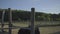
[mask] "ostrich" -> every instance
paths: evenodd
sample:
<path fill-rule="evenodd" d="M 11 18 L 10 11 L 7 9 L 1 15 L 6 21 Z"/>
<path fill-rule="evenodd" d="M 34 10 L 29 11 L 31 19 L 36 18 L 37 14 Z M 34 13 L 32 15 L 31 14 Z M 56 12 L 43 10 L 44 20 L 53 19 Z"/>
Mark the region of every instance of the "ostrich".
<path fill-rule="evenodd" d="M 31 30 L 30 29 L 26 29 L 22 28 L 20 30 L 19 28 L 18 34 L 31 34 Z M 35 34 L 40 34 L 39 28 L 37 27 L 35 27 Z M 30 27 L 31 26 L 27 27 L 30 28 Z"/>

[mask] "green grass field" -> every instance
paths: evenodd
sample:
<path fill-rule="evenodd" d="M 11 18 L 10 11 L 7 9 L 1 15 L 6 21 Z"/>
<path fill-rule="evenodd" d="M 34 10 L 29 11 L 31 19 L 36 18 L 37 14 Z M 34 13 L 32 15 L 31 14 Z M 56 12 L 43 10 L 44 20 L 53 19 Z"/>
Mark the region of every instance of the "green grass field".
<path fill-rule="evenodd" d="M 39 27 L 40 34 L 55 34 L 55 32 L 60 32 L 60 26 L 55 26 L 53 27 Z M 27 26 L 31 23 L 25 22 L 13 22 L 12 24 L 15 26 L 27 27 L 29 27 Z M 35 22 L 35 25 L 42 25 L 46 24 L 44 25 L 50 24 L 48 25 L 55 24 L 60 24 L 60 22 L 57 22 L 57 21 L 53 23 L 51 22 L 52 23 L 44 22 L 40 22 L 42 21 L 38 22 Z M 18 29 L 12 29 L 12 34 L 17 34 L 19 29 L 21 28 L 16 28 Z M 5 25 L 4 28 L 8 28 L 8 25 Z M 4 29 L 4 30 L 8 32 L 8 29 Z M 1 24 L 0 27 L 1 29 Z M 8 23 L 7 22 L 7 24 L 8 24 Z"/>

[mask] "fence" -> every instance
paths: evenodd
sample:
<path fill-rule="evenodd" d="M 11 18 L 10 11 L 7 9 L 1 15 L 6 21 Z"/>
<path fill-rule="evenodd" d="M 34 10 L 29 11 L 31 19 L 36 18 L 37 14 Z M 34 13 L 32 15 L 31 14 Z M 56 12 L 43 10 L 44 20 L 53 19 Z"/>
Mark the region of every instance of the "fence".
<path fill-rule="evenodd" d="M 4 18 L 5 10 L 3 11 L 2 16 L 1 28 L 2 34 L 3 34 L 4 29 L 9 29 L 9 34 L 13 34 L 11 32 L 12 29 L 21 28 L 31 29 L 31 34 L 36 34 L 34 32 L 34 28 L 35 16 L 35 8 L 31 8 L 31 25 L 30 23 L 31 27 L 32 28 L 24 27 L 16 26 L 12 26 L 12 13 L 11 8 L 8 8 L 9 14 L 8 12 L 9 16 L 9 24 L 4 24 Z M 55 26 L 60 26 L 60 24 L 58 25 L 38 25 L 38 27 L 44 27 Z M 4 25 L 9 25 L 9 28 L 4 28 L 3 29 Z"/>
<path fill-rule="evenodd" d="M 9 29 L 9 33 L 7 34 L 11 34 L 11 31 L 13 27 L 14 28 L 13 26 L 12 28 L 12 14 L 11 8 L 8 8 L 9 14 L 8 12 L 9 16 L 9 24 L 4 24 L 4 17 L 5 11 L 3 11 L 2 16 L 1 28 L 2 34 L 3 34 L 4 29 Z M 15 28 L 21 28 L 31 29 L 31 34 L 34 34 L 34 25 L 35 13 L 35 8 L 31 8 L 31 28 L 24 27 L 16 26 Z M 9 25 L 9 28 L 4 28 L 3 29 L 4 25 Z"/>

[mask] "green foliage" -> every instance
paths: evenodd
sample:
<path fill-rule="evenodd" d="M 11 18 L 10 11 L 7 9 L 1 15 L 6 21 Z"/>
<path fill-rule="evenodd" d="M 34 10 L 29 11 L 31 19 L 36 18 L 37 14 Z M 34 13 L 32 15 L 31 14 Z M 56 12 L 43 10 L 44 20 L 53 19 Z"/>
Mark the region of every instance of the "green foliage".
<path fill-rule="evenodd" d="M 30 20 L 31 16 L 31 12 L 30 11 L 18 10 L 11 10 L 12 12 L 12 20 L 15 21 L 23 21 L 24 20 L 25 21 Z M 35 20 L 38 21 L 53 21 L 51 20 L 56 21 L 60 21 L 60 14 L 48 14 L 40 12 L 35 12 Z M 1 18 L 3 10 L 7 11 L 6 12 L 4 17 L 5 19 L 3 20 L 8 21 L 9 17 L 8 19 L 8 12 L 10 12 L 6 9 L 0 9 L 0 22 L 1 20 L 2 16 Z"/>

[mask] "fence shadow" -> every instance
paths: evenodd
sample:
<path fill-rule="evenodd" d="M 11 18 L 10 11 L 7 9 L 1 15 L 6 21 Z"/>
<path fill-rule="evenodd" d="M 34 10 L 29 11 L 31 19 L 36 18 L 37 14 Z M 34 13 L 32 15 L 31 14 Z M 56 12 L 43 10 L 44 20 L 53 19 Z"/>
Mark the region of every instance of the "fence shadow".
<path fill-rule="evenodd" d="M 60 31 L 57 32 L 51 33 L 49 34 L 60 34 Z"/>
<path fill-rule="evenodd" d="M 7 34 L 9 33 L 5 31 L 2 33 L 0 30 L 0 34 Z"/>

